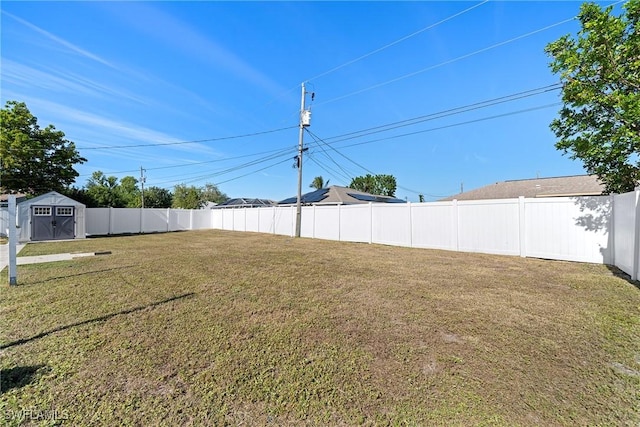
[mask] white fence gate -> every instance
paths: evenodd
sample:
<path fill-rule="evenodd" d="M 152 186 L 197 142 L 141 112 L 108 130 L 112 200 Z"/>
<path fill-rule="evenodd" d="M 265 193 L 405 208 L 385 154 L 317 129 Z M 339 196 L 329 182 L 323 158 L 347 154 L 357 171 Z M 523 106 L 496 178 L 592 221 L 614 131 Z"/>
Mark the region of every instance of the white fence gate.
<path fill-rule="evenodd" d="M 513 199 L 395 204 L 377 204 L 334 206 L 306 206 L 302 207 L 301 236 L 311 238 L 483 253 L 609 264 L 615 265 L 637 280 L 640 261 L 640 190 L 621 195 L 567 198 Z M 159 232 L 201 229 L 216 229 L 267 233 L 293 236 L 295 231 L 296 206 L 199 210 L 91 208 L 86 210 L 86 227 L 88 235 Z"/>

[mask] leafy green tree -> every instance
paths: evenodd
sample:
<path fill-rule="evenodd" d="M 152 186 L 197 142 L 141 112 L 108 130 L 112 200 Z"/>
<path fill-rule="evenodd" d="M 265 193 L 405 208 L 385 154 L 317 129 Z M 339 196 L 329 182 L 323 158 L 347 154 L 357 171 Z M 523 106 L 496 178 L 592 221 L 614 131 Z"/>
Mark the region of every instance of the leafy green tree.
<path fill-rule="evenodd" d="M 222 203 L 228 200 L 228 196 L 220 190 L 218 188 L 215 184 L 207 183 L 201 190 L 201 196 L 203 204 L 207 202 Z"/>
<path fill-rule="evenodd" d="M 395 197 L 395 192 L 397 188 L 396 178 L 391 175 L 380 174 L 376 175 L 366 174 L 368 175 L 353 178 L 349 186 L 351 188 L 376 195 L 381 195 Z"/>
<path fill-rule="evenodd" d="M 87 182 L 86 189 L 86 193 L 93 201 L 93 205 L 96 207 L 125 207 L 126 203 L 119 188 L 118 179 L 114 176 L 107 177 L 102 171 L 95 171 Z"/>
<path fill-rule="evenodd" d="M 175 186 L 173 195 L 172 208 L 193 209 L 200 209 L 204 204 L 202 197 L 202 191 L 200 188 L 193 186 L 187 186 L 184 184 L 180 184 Z"/>
<path fill-rule="evenodd" d="M 329 186 L 330 179 L 325 182 L 322 176 L 316 176 L 313 180 L 309 187 L 317 189 L 321 189 Z"/>
<path fill-rule="evenodd" d="M 602 9 L 595 3 L 584 3 L 578 16 L 581 26 L 576 38 L 566 35 L 547 45 L 544 51 L 551 57 L 550 68 L 555 74 L 559 74 L 563 86 L 562 97 L 564 105 L 550 126 L 558 139 L 555 146 L 574 159 L 580 159 L 589 173 L 597 175 L 606 187 L 606 192 L 622 193 L 633 190 L 640 180 L 640 0 L 630 0 L 624 5 L 627 15 L 615 16 L 611 14 L 613 6 Z"/>
<path fill-rule="evenodd" d="M 83 204 L 87 207 L 97 207 L 93 199 L 87 192 L 85 188 L 78 188 L 73 186 L 67 188 L 63 190 L 61 194 L 71 198 Z"/>
<path fill-rule="evenodd" d="M 32 115 L 24 102 L 7 101 L 5 107 L 0 110 L 0 158 L 2 165 L 0 178 L 3 191 L 22 192 L 32 195 L 41 194 L 51 190 L 61 192 L 73 183 L 79 174 L 74 170 L 74 165 L 86 162 L 76 149 L 74 143 L 66 139 L 64 133 L 58 130 L 51 124 L 43 129 L 38 125 L 36 117 Z"/>
<path fill-rule="evenodd" d="M 138 180 L 132 176 L 126 176 L 121 178 L 119 183 L 118 190 L 120 194 L 120 197 L 125 207 L 132 208 L 137 208 L 141 207 L 141 194 L 140 190 L 138 186 Z"/>
<path fill-rule="evenodd" d="M 145 204 L 145 208 L 170 208 L 172 204 L 173 195 L 169 190 L 154 186 L 145 189 L 144 194 Z"/>

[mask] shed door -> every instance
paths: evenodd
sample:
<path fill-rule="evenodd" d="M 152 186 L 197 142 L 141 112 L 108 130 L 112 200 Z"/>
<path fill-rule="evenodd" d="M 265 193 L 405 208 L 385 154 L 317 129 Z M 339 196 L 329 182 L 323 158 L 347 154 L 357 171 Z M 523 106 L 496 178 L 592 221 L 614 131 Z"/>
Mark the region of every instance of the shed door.
<path fill-rule="evenodd" d="M 75 238 L 75 208 L 71 206 L 32 206 L 32 213 L 31 217 L 32 225 L 32 231 L 31 240 L 36 241 L 47 240 L 71 239 Z"/>

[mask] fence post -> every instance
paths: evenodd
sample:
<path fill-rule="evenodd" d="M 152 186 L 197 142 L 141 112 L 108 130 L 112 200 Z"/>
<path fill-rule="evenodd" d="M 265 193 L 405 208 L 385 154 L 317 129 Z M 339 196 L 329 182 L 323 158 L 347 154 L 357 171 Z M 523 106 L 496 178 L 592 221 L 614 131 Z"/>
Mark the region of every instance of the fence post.
<path fill-rule="evenodd" d="M 214 209 L 210 209 L 210 229 L 214 229 Z"/>
<path fill-rule="evenodd" d="M 338 213 L 338 225 L 337 223 L 338 231 L 338 241 L 341 241 L 341 217 L 342 213 L 341 204 L 339 204 L 337 205 Z"/>
<path fill-rule="evenodd" d="M 520 257 L 526 257 L 526 233 L 525 210 L 525 200 L 524 196 L 519 196 L 518 200 L 519 208 L 519 252 Z"/>
<path fill-rule="evenodd" d="M 113 220 L 114 222 L 113 215 L 113 207 L 109 207 L 109 218 L 108 225 L 109 223 L 108 232 L 109 235 L 113 234 Z"/>
<path fill-rule="evenodd" d="M 373 203 L 369 201 L 369 242 L 367 243 L 372 244 L 373 242 Z"/>
<path fill-rule="evenodd" d="M 313 221 L 312 219 L 312 238 L 314 239 L 316 238 L 315 234 L 316 224 L 316 206 L 314 203 L 312 206 Z"/>
<path fill-rule="evenodd" d="M 139 225 L 140 231 L 139 229 L 139 234 L 142 234 L 144 229 L 143 216 L 144 218 L 143 212 L 143 208 L 140 208 L 140 216 Z"/>
<path fill-rule="evenodd" d="M 639 280 L 640 260 L 640 189 L 636 187 L 635 194 L 635 204 L 634 245 L 633 268 L 632 280 Z"/>
<path fill-rule="evenodd" d="M 609 208 L 608 227 L 608 248 L 610 255 L 610 259 L 609 264 L 616 266 L 615 257 L 615 208 L 615 194 L 611 194 L 609 197 L 609 202 L 610 210 Z"/>
<path fill-rule="evenodd" d="M 8 265 L 9 285 L 13 286 L 17 285 L 17 241 L 18 239 L 16 227 L 16 196 L 12 194 L 8 196 L 8 258 L 9 256 Z"/>
<path fill-rule="evenodd" d="M 459 218 L 458 207 L 458 203 L 457 199 L 452 200 L 453 212 L 453 219 L 452 223 L 453 229 L 454 249 L 455 251 L 459 251 L 459 237 L 458 228 Z"/>
<path fill-rule="evenodd" d="M 412 206 L 411 202 L 407 202 L 408 208 L 408 213 L 409 219 L 408 223 L 409 227 L 409 247 L 413 247 L 413 236 L 412 231 L 413 227 L 412 220 Z"/>
<path fill-rule="evenodd" d="M 166 219 L 167 230 L 165 231 L 169 232 L 170 230 L 170 224 L 171 208 L 167 208 L 167 212 Z"/>
<path fill-rule="evenodd" d="M 296 230 L 295 232 L 296 225 L 296 221 L 297 211 L 296 212 L 297 207 L 292 205 L 291 208 L 292 212 L 295 212 L 292 214 L 291 229 L 291 237 L 295 237 Z M 301 223 L 302 221 L 302 212 L 301 214 Z"/>

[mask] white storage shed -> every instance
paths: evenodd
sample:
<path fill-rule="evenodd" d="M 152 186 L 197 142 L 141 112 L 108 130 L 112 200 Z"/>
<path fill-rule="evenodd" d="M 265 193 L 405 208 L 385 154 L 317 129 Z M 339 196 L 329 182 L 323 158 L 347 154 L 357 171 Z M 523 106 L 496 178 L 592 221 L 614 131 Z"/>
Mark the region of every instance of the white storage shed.
<path fill-rule="evenodd" d="M 81 239 L 85 238 L 85 205 L 56 192 L 50 192 L 43 195 L 23 201 L 17 205 L 18 239 L 21 242 L 52 240 Z"/>

